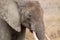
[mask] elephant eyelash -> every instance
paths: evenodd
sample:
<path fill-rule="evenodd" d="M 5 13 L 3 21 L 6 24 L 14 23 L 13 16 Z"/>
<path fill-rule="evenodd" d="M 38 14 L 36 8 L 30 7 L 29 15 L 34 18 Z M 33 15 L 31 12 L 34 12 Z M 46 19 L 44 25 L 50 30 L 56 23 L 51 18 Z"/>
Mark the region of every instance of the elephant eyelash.
<path fill-rule="evenodd" d="M 31 19 L 29 18 L 27 18 L 27 21 L 31 21 Z"/>

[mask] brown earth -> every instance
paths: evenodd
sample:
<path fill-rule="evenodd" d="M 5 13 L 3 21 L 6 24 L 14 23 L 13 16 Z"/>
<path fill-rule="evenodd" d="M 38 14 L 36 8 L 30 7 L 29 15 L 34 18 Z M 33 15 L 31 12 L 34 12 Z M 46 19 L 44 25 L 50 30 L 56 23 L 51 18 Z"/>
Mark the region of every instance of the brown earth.
<path fill-rule="evenodd" d="M 32 33 L 28 30 L 30 29 L 25 29 L 27 30 L 26 33 L 26 40 L 34 40 Z"/>

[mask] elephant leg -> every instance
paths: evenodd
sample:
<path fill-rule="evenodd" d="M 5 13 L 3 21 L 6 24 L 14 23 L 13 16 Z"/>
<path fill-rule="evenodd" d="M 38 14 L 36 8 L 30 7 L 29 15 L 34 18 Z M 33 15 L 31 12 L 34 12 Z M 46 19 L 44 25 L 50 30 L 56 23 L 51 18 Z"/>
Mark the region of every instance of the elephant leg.
<path fill-rule="evenodd" d="M 26 27 L 25 28 L 22 24 L 21 26 L 21 32 L 19 33 L 17 33 L 17 40 L 25 40 L 25 39 Z"/>
<path fill-rule="evenodd" d="M 9 26 L 5 21 L 0 18 L 0 40 L 11 40 L 11 34 L 10 36 Z"/>

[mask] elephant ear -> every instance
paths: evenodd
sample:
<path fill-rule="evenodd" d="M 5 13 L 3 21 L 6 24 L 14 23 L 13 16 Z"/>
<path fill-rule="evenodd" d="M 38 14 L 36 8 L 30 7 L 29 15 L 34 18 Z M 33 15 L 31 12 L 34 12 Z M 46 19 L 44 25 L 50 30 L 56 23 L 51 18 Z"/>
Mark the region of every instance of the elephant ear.
<path fill-rule="evenodd" d="M 15 30 L 19 32 L 21 31 L 21 28 L 20 25 L 21 27 L 20 22 L 20 18 L 18 10 L 16 4 L 13 2 L 9 1 L 9 2 L 5 7 L 6 10 L 3 9 L 3 12 L 1 14 L 2 19 L 3 19 Z"/>

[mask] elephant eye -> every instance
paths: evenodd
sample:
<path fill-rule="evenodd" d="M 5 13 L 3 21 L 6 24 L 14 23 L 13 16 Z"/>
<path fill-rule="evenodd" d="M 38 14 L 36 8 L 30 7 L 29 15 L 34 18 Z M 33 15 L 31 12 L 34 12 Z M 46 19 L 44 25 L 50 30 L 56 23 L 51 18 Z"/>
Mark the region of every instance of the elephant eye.
<path fill-rule="evenodd" d="M 31 21 L 31 19 L 32 15 L 30 14 L 27 15 L 27 20 L 30 21 Z"/>
<path fill-rule="evenodd" d="M 28 13 L 26 16 L 27 16 L 27 19 L 30 19 L 32 15 Z"/>
<path fill-rule="evenodd" d="M 30 17 L 33 15 L 31 14 L 27 15 Z"/>
<path fill-rule="evenodd" d="M 31 19 L 29 18 L 26 19 L 29 21 L 31 21 Z"/>

